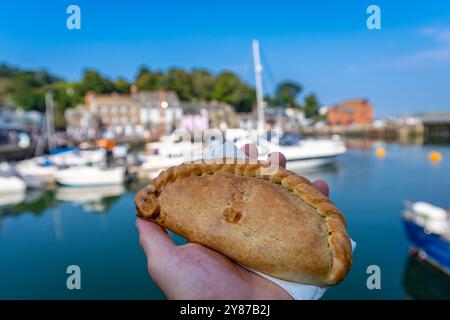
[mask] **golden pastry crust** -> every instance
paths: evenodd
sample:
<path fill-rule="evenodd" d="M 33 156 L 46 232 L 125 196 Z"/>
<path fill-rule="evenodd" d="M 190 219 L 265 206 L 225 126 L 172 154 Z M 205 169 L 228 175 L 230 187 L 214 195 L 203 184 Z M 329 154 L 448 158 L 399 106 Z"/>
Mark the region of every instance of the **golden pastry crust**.
<path fill-rule="evenodd" d="M 350 268 L 352 260 L 352 251 L 343 216 L 330 200 L 314 187 L 309 180 L 290 171 L 280 168 L 273 170 L 267 162 L 237 159 L 215 159 L 190 162 L 172 167 L 164 171 L 151 183 L 136 195 L 135 202 L 138 216 L 157 223 L 186 238 L 190 241 L 200 243 L 220 252 L 247 267 L 284 280 L 315 285 L 331 285 L 340 282 L 345 276 Z"/>

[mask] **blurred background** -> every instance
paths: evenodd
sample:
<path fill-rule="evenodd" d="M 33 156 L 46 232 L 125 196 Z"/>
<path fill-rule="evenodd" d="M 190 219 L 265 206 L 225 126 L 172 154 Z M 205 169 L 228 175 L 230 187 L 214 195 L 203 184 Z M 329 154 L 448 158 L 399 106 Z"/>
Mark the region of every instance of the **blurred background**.
<path fill-rule="evenodd" d="M 227 138 L 238 146 L 257 142 L 261 159 L 274 150 L 286 154 L 288 169 L 312 179 L 325 179 L 331 187 L 330 197 L 345 216 L 350 236 L 357 242 L 353 267 L 344 282 L 328 290 L 323 299 L 450 299 L 450 97 L 448 90 L 450 67 L 450 3 L 443 1 L 286 1 L 128 1 L 124 3 L 81 1 L 21 1 L 2 3 L 0 13 L 0 262 L 0 299 L 36 299 L 57 298 L 68 299 L 127 298 L 161 299 L 165 298 L 148 276 L 135 227 L 133 195 L 167 167 L 202 156 L 210 147 Z M 68 290 L 66 268 L 74 263 L 82 269 L 82 290 Z M 379 266 L 381 278 L 380 288 L 370 289 L 368 267 Z M 180 244 L 185 240 L 173 235 Z"/>

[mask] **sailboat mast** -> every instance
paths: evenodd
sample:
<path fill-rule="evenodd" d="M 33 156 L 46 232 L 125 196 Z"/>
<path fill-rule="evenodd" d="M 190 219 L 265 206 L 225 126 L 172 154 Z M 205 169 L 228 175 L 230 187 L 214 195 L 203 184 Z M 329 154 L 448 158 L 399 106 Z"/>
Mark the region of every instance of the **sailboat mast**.
<path fill-rule="evenodd" d="M 54 134 L 55 136 L 54 121 L 54 109 L 53 96 L 52 92 L 47 92 L 45 95 L 46 114 L 45 112 L 46 119 L 46 133 L 49 151 L 54 149 L 55 147 L 55 139 Z"/>
<path fill-rule="evenodd" d="M 257 100 L 257 111 L 258 117 L 257 130 L 259 135 L 263 134 L 265 123 L 264 117 L 263 102 L 262 74 L 262 66 L 260 60 L 260 55 L 259 42 L 256 38 L 252 43 L 253 53 L 254 66 L 255 76 L 256 96 Z"/>

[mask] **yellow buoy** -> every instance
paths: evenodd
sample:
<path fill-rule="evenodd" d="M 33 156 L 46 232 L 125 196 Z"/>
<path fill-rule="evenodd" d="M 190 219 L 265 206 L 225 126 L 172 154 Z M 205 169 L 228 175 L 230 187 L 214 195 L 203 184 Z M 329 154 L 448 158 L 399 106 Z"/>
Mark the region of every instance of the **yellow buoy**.
<path fill-rule="evenodd" d="M 383 158 L 385 157 L 387 152 L 386 151 L 384 148 L 380 147 L 379 147 L 375 150 L 375 154 L 377 158 Z"/>
<path fill-rule="evenodd" d="M 442 156 L 440 152 L 436 151 L 431 151 L 430 153 L 429 151 L 428 157 L 429 161 L 433 163 L 437 163 L 441 161 L 442 160 Z"/>

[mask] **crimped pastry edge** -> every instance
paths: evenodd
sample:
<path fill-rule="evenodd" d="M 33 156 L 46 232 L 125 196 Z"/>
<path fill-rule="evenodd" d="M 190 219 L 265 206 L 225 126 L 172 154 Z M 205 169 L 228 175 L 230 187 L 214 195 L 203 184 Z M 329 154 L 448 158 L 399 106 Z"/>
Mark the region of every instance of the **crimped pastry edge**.
<path fill-rule="evenodd" d="M 307 204 L 315 209 L 317 213 L 325 219 L 328 232 L 328 243 L 332 256 L 332 266 L 327 278 L 320 285 L 331 285 L 339 283 L 347 275 L 352 263 L 352 252 L 350 240 L 346 228 L 346 223 L 341 213 L 327 197 L 314 187 L 308 179 L 280 167 L 272 168 L 268 162 L 245 159 L 219 158 L 221 159 L 199 160 L 183 163 L 177 166 L 173 166 L 160 173 L 149 185 L 138 192 L 135 197 L 136 213 L 138 217 L 155 222 L 164 227 L 164 213 L 160 212 L 160 207 L 158 196 L 166 185 L 174 181 L 196 175 L 231 174 L 262 179 L 280 185 L 301 199 Z M 272 174 L 263 174 L 269 172 Z"/>

